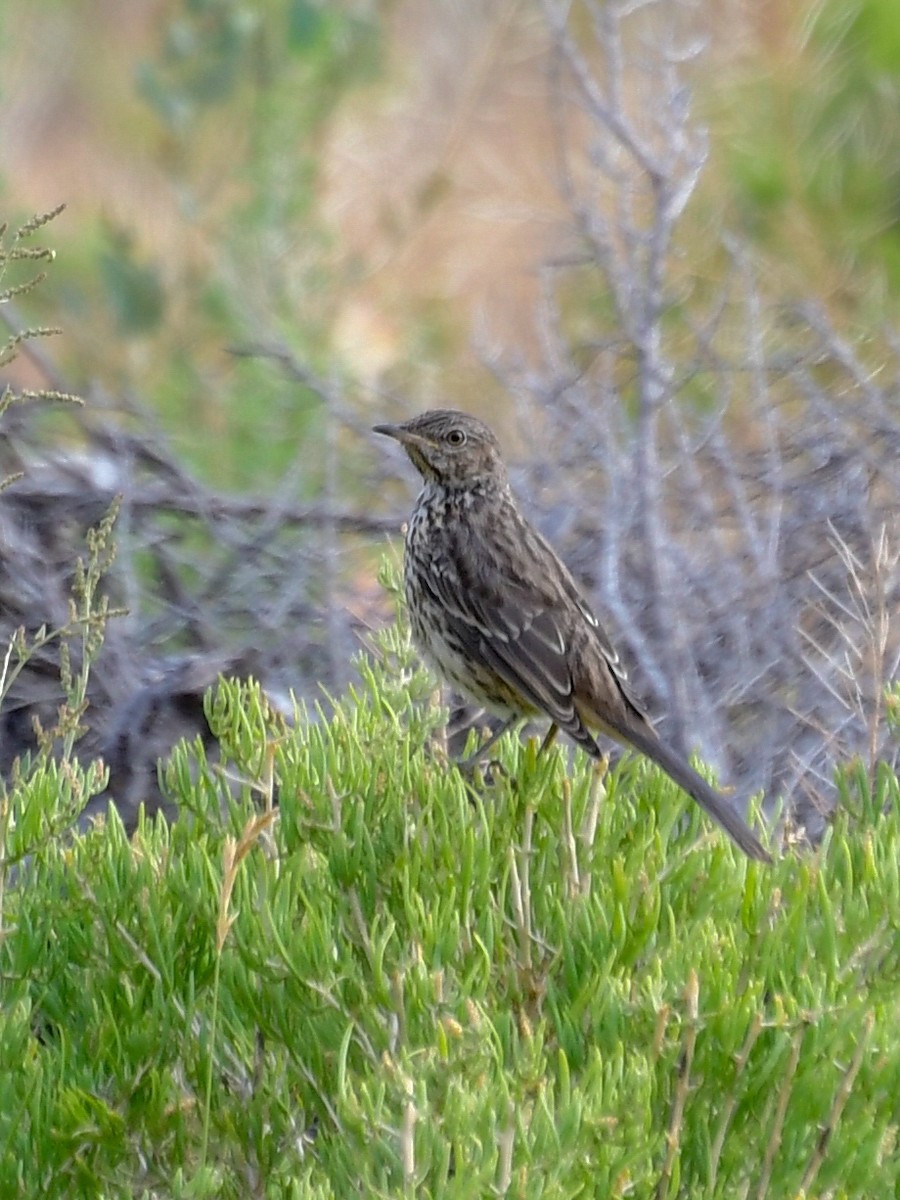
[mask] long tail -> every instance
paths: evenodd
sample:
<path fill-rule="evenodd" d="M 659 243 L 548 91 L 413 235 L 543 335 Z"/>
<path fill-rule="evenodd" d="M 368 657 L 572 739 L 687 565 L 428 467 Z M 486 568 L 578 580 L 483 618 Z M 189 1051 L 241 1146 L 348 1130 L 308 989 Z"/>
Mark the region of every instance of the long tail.
<path fill-rule="evenodd" d="M 745 854 L 754 859 L 768 863 L 772 861 L 771 857 L 740 815 L 733 809 L 726 797 L 715 790 L 701 777 L 693 767 L 662 742 L 650 731 L 628 729 L 627 741 L 653 761 L 720 825 Z"/>

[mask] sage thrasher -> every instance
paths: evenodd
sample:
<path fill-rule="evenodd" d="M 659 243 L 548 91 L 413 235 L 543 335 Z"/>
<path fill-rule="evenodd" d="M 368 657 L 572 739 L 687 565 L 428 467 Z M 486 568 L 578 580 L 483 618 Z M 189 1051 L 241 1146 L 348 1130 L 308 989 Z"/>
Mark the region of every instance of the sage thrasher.
<path fill-rule="evenodd" d="M 462 694 L 506 720 L 497 737 L 523 718 L 544 715 L 551 723 L 545 747 L 560 728 L 597 760 L 603 756 L 591 731 L 598 730 L 650 757 L 713 818 L 748 856 L 770 862 L 767 852 L 725 797 L 714 790 L 683 758 L 660 740 L 629 682 L 612 645 L 566 566 L 520 511 L 510 489 L 498 441 L 482 421 L 458 411 L 436 409 L 401 424 L 375 425 L 375 431 L 398 440 L 425 481 L 409 522 L 405 545 L 404 584 L 414 641 L 440 675 Z"/>

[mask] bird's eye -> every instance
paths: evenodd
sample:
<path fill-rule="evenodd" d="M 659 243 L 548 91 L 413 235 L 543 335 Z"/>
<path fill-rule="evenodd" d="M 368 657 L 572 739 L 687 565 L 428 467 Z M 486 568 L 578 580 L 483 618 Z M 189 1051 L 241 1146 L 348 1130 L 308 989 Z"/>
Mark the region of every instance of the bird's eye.
<path fill-rule="evenodd" d="M 446 436 L 447 443 L 452 446 L 457 447 L 464 445 L 467 439 L 466 434 L 461 428 L 454 428 L 449 431 Z"/>

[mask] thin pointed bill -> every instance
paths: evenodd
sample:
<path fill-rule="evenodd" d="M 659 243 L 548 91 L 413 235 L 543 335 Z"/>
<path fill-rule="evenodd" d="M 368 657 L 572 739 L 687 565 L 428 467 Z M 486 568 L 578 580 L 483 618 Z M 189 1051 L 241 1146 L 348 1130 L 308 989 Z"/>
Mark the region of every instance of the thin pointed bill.
<path fill-rule="evenodd" d="M 433 447 L 434 443 L 430 440 L 412 432 L 404 424 L 379 424 L 372 427 L 373 432 L 393 438 L 405 446 Z"/>

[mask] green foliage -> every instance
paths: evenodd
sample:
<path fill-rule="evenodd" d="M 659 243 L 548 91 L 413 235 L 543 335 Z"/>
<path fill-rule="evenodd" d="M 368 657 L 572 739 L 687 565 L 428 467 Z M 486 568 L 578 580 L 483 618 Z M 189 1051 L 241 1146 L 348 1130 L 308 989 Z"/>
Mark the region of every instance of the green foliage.
<path fill-rule="evenodd" d="M 111 230 L 106 247 L 100 258 L 100 268 L 109 307 L 115 317 L 119 331 L 127 335 L 149 331 L 158 327 L 164 312 L 164 294 L 158 271 L 151 266 L 138 260 L 131 238 L 123 231 Z"/>
<path fill-rule="evenodd" d="M 12 230 L 6 222 L 0 224 L 0 305 L 6 305 L 27 296 L 40 286 L 47 276 L 43 266 L 52 262 L 56 256 L 54 250 L 47 246 L 35 244 L 33 238 L 63 211 L 61 207 L 33 217 Z M 54 336 L 59 329 L 41 326 L 11 331 L 4 342 L 0 342 L 0 369 L 8 368 L 16 359 L 23 345 L 38 339 Z M 0 390 L 0 420 L 10 405 L 31 401 L 61 401 L 80 403 L 79 398 L 67 393 L 48 389 L 34 390 L 25 389 L 17 390 L 6 383 Z M 12 479 L 0 480 L 0 489 L 8 485 Z"/>
<path fill-rule="evenodd" d="M 262 89 L 271 85 L 292 59 L 304 66 L 307 86 L 297 93 L 295 114 L 316 120 L 327 112 L 349 76 L 358 78 L 372 67 L 375 25 L 344 9 L 303 0 L 274 0 L 250 5 L 239 0 L 182 0 L 162 28 L 157 56 L 142 61 L 137 76 L 140 93 L 175 136 L 184 137 L 193 131 L 207 109 L 229 104 L 250 85 Z"/>
<path fill-rule="evenodd" d="M 0 708 L 8 699 L 14 684 L 31 660 L 52 645 L 58 644 L 60 678 L 64 699 L 51 730 L 36 729 L 40 751 L 36 764 L 16 762 L 13 780 L 14 800 L 10 800 L 5 784 L 0 780 L 0 824 L 9 845 L 27 813 L 47 809 L 46 784 L 82 804 L 102 786 L 102 772 L 88 771 L 88 779 L 70 767 L 75 744 L 82 732 L 81 720 L 87 705 L 87 690 L 91 667 L 102 645 L 106 622 L 112 614 L 107 597 L 101 592 L 101 582 L 116 553 L 111 534 L 119 506 L 115 504 L 96 529 L 88 533 L 86 558 L 75 562 L 67 622 L 58 628 L 17 629 L 5 649 L 0 671 Z M 5 222 L 0 228 L 0 305 L 36 290 L 46 277 L 42 270 L 35 271 L 35 265 L 54 261 L 54 250 L 34 244 L 32 239 L 61 213 L 62 207 L 34 217 L 11 233 Z M 81 404 L 80 397 L 49 389 L 18 391 L 7 385 L 0 393 L 0 419 L 11 405 L 26 402 L 62 401 Z M 55 329 L 40 327 L 12 332 L 0 349 L 0 367 L 10 366 L 26 343 L 60 332 Z M 0 859 L 0 900 L 2 896 L 3 872 L 10 860 L 9 854 Z M 21 477 L 21 471 L 0 481 L 0 489 L 8 487 Z M 14 861 L 30 851 L 20 846 L 12 856 Z M 25 267 L 25 278 L 10 278 L 10 274 Z M 15 807 L 20 809 L 18 821 L 12 818 Z"/>
<path fill-rule="evenodd" d="M 283 341 L 299 360 L 334 379 L 337 372 L 328 342 L 340 284 L 327 220 L 321 210 L 320 158 L 328 120 L 351 90 L 372 78 L 381 54 L 377 15 L 350 6 L 324 5 L 304 0 L 172 0 L 131 38 L 119 39 L 115 29 L 108 49 L 114 70 L 96 72 L 93 42 L 72 52 L 73 92 L 90 96 L 90 110 L 99 114 L 115 161 L 135 160 L 133 186 L 151 217 L 139 228 L 128 224 L 127 205 L 110 204 L 102 166 L 97 169 L 96 209 L 76 205 L 64 225 L 57 286 L 68 337 L 59 352 L 60 370 L 76 379 L 97 379 L 112 394 L 136 394 L 159 414 L 187 461 L 219 485 L 266 490 L 298 456 L 308 468 L 298 474 L 310 485 L 320 474 L 317 438 L 322 413 L 310 390 L 291 382 L 269 360 L 233 358 L 231 347 Z M 93 31 L 92 16 L 81 25 Z"/>
<path fill-rule="evenodd" d="M 13 759 L 9 779 L 0 778 L 0 942 L 5 932 L 4 901 L 11 873 L 32 854 L 58 843 L 91 798 L 106 788 L 106 771 L 98 761 L 84 769 L 75 757 L 76 744 L 83 733 L 90 673 L 102 645 L 107 621 L 114 613 L 101 586 L 115 554 L 112 532 L 118 509 L 115 503 L 96 529 L 88 531 L 85 557 L 74 562 L 67 620 L 57 628 L 20 626 L 11 634 L 0 664 L 0 710 L 5 718 L 19 677 L 37 661 L 39 674 L 48 667 L 48 651 L 55 650 L 62 696 L 53 724 L 46 728 L 33 716 L 37 753 Z M 33 245 L 32 238 L 60 213 L 60 208 L 34 217 L 10 234 L 7 225 L 0 226 L 0 304 L 32 291 L 43 282 L 44 272 L 33 273 L 35 263 L 53 262 L 54 252 L 47 247 Z M 13 403 L 59 401 L 80 403 L 79 397 L 53 390 L 15 390 L 7 385 L 0 396 L 0 418 Z M 59 331 L 40 327 L 13 332 L 0 350 L 0 365 L 7 366 L 15 360 L 23 344 Z M 21 471 L 1 481 L 0 488 L 11 486 L 21 477 Z M 10 273 L 25 265 L 25 280 L 10 279 Z"/>
<path fill-rule="evenodd" d="M 223 682 L 208 703 L 223 759 L 211 764 L 200 744 L 179 748 L 165 772 L 166 787 L 182 806 L 177 823 L 144 822 L 129 843 L 115 814 L 72 842 L 40 844 L 8 898 L 0 956 L 0 1193 L 13 1195 L 372 1196 L 705 1196 L 891 1195 L 900 1180 L 896 1141 L 900 1118 L 900 788 L 886 770 L 869 789 L 863 772 L 843 780 L 851 801 L 819 853 L 787 857 L 771 870 L 745 860 L 654 769 L 631 759 L 603 779 L 589 764 L 507 739 L 491 780 L 468 784 L 442 757 L 428 677 L 415 666 L 404 633 L 395 627 L 359 665 L 362 683 L 326 713 L 300 714 L 290 730 L 257 686 Z"/>
<path fill-rule="evenodd" d="M 347 92 L 371 75 L 380 45 L 373 22 L 338 6 L 312 4 L 305 0 L 273 0 L 251 6 L 236 0 L 180 0 L 161 30 L 157 54 L 140 62 L 137 88 L 160 122 L 159 157 L 182 197 L 181 203 L 214 245 L 215 270 L 189 268 L 183 285 L 203 302 L 186 317 L 194 337 L 161 360 L 172 368 L 160 374 L 158 399 L 164 409 L 183 419 L 185 396 L 209 386 L 201 370 L 188 380 L 198 338 L 221 348 L 258 338 L 261 327 L 269 341 L 278 336 L 305 362 L 333 370 L 326 337 L 338 282 L 331 272 L 329 231 L 316 206 L 319 187 L 319 141 L 327 119 Z M 272 364 L 249 361 L 239 372 L 215 363 L 216 387 L 210 402 L 219 431 L 229 434 L 236 469 L 255 483 L 270 479 L 305 441 L 309 403 L 305 389 L 273 381 Z M 185 449 L 220 479 L 223 463 L 221 436 L 205 462 L 202 446 Z M 317 456 L 309 454 L 310 469 L 315 471 Z M 133 274 L 123 271 L 123 283 L 131 283 Z M 221 177 L 230 181 L 223 195 Z"/>
<path fill-rule="evenodd" d="M 730 170 L 751 235 L 775 249 L 795 257 L 797 229 L 814 225 L 813 240 L 827 248 L 828 261 L 857 274 L 877 269 L 894 298 L 900 291 L 900 211 L 897 204 L 900 152 L 900 72 L 900 15 L 894 0 L 823 0 L 804 25 L 804 48 L 791 62 L 791 70 L 774 71 L 770 63 L 761 63 L 758 75 L 737 87 L 736 126 L 729 153 Z"/>
<path fill-rule="evenodd" d="M 84 767 L 75 756 L 77 744 L 83 734 L 90 674 L 100 650 L 109 618 L 115 614 L 100 586 L 115 553 L 111 533 L 117 513 L 115 504 L 99 526 L 88 533 L 86 558 L 76 561 L 67 622 L 57 629 L 17 630 L 6 648 L 0 671 L 0 711 L 7 709 L 16 681 L 36 657 L 45 656 L 49 648 L 57 649 L 62 698 L 52 725 L 45 729 L 34 716 L 37 752 L 14 760 L 9 780 L 0 779 L 0 943 L 5 932 L 4 900 L 12 873 L 24 862 L 47 847 L 59 847 L 61 838 L 73 825 L 90 799 L 107 788 L 107 773 L 102 763 L 95 761 Z"/>

